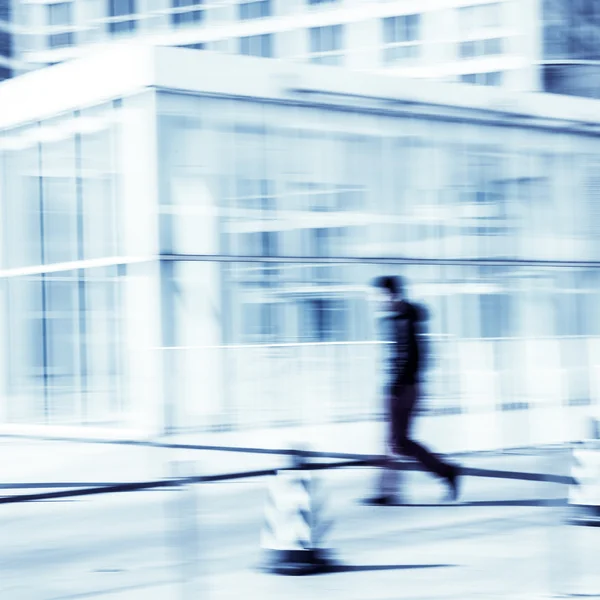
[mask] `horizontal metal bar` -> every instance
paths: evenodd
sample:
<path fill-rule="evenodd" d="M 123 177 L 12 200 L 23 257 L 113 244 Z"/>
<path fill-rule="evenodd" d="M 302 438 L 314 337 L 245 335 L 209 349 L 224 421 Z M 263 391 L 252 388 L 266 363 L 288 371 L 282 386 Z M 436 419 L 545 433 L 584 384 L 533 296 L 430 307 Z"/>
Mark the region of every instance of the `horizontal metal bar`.
<path fill-rule="evenodd" d="M 549 267 L 567 267 L 596 268 L 600 267 L 600 260 L 538 259 L 510 258 L 434 258 L 402 257 L 385 257 L 335 256 L 327 257 L 305 256 L 263 256 L 259 255 L 249 256 L 216 254 L 212 255 L 202 254 L 181 254 L 165 253 L 158 256 L 161 261 L 190 262 L 262 263 L 277 263 L 304 264 L 308 263 L 321 264 L 386 264 L 436 266 L 512 266 Z"/>
<path fill-rule="evenodd" d="M 56 490 L 74 488 L 107 487 L 116 486 L 120 485 L 120 482 L 35 482 L 31 483 L 4 483 L 0 484 L 0 490 L 25 489 L 52 489 Z"/>
<path fill-rule="evenodd" d="M 150 447 L 180 450 L 214 451 L 221 452 L 291 456 L 303 456 L 309 458 L 324 458 L 344 460 L 371 460 L 380 461 L 387 458 L 380 455 L 372 455 L 351 453 L 302 450 L 291 448 L 268 448 L 237 446 L 175 443 L 147 440 L 131 439 L 89 438 L 48 436 L 47 438 L 37 435 L 2 434 L 0 438 L 48 439 L 54 441 L 133 446 Z M 479 454 L 490 455 L 489 451 L 484 452 L 470 452 L 448 453 L 447 456 L 471 456 Z M 499 448 L 498 452 L 508 452 Z M 555 449 L 556 445 L 552 445 L 550 449 Z M 522 452 L 523 448 L 518 450 Z"/>
<path fill-rule="evenodd" d="M 57 273 L 117 266 L 125 266 L 158 261 L 183 262 L 257 263 L 313 265 L 330 265 L 357 264 L 374 265 L 387 264 L 391 265 L 452 266 L 500 267 L 505 266 L 516 266 L 548 268 L 600 268 L 600 260 L 565 260 L 557 259 L 551 260 L 512 258 L 445 258 L 337 256 L 326 257 L 308 256 L 248 256 L 216 254 L 212 255 L 198 254 L 163 254 L 150 257 L 118 257 L 105 259 L 77 261 L 4 270 L 0 272 L 0 280 L 21 277 L 32 277 Z"/>
<path fill-rule="evenodd" d="M 0 497 L 0 504 L 18 503 L 63 498 L 69 498 L 112 493 L 118 493 L 163 488 L 175 487 L 188 484 L 205 483 L 274 475 L 279 469 L 274 468 L 251 471 L 220 474 L 143 482 L 135 482 L 84 488 L 77 490 L 65 490 L 32 494 L 25 494 Z M 337 468 L 364 466 L 384 466 L 391 469 L 402 471 L 426 471 L 426 469 L 417 463 L 388 461 L 385 457 L 364 457 L 336 463 L 307 463 L 302 468 L 308 470 L 323 470 Z M 468 467 L 460 469 L 463 475 L 530 481 L 538 481 L 568 484 L 574 484 L 575 480 L 571 477 L 534 473 L 497 470 Z"/>
<path fill-rule="evenodd" d="M 146 489 L 150 489 L 172 487 L 178 485 L 176 480 L 160 480 L 156 481 L 117 484 L 113 486 L 90 487 L 77 490 L 67 490 L 48 492 L 42 492 L 34 494 L 23 494 L 0 497 L 0 504 L 10 504 L 53 499 L 79 497 L 102 494 L 126 492 L 137 491 Z"/>

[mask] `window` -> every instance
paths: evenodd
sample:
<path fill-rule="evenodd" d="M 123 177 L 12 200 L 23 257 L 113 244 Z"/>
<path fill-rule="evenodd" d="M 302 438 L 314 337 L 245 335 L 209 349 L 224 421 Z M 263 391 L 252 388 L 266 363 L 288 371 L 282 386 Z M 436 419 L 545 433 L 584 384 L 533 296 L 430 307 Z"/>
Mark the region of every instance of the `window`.
<path fill-rule="evenodd" d="M 203 0 L 171 0 L 173 11 L 171 15 L 171 21 L 173 25 L 196 24 L 200 23 L 203 20 L 204 12 L 202 8 Z"/>
<path fill-rule="evenodd" d="M 461 42 L 460 47 L 460 57 L 464 59 L 486 56 L 499 55 L 503 53 L 503 38 L 489 38 L 491 39 L 474 40 Z"/>
<path fill-rule="evenodd" d="M 311 62 L 320 64 L 335 65 L 340 65 L 343 57 L 342 50 L 343 45 L 342 40 L 343 32 L 342 25 L 333 25 L 329 26 L 319 27 L 310 29 L 310 51 L 312 55 Z"/>
<path fill-rule="evenodd" d="M 419 53 L 419 46 L 417 43 L 420 39 L 421 16 L 417 14 L 397 16 L 384 18 L 382 22 L 383 28 L 383 37 L 385 46 L 383 50 L 383 59 L 384 63 L 390 63 L 417 58 Z"/>
<path fill-rule="evenodd" d="M 240 20 L 246 20 L 270 17 L 272 13 L 271 10 L 271 0 L 252 0 L 243 2 L 239 6 L 239 16 Z"/>
<path fill-rule="evenodd" d="M 490 72 L 485 74 L 484 81 L 484 85 L 491 86 L 501 86 L 503 82 L 503 72 Z"/>
<path fill-rule="evenodd" d="M 4 0 L 0 2 L 0 21 L 4 26 L 0 30 L 0 56 L 5 57 L 11 57 L 13 53 L 13 34 L 9 29 L 8 24 L 12 22 L 12 18 L 11 1 Z M 0 80 L 7 78 L 4 74 L 6 67 L 2 66 L 0 69 Z"/>
<path fill-rule="evenodd" d="M 73 25 L 72 16 L 72 5 L 69 1 L 60 3 L 47 5 L 48 13 L 48 23 L 53 29 L 58 28 L 67 28 Z M 63 31 L 59 33 L 53 33 L 48 36 L 48 44 L 50 48 L 58 48 L 74 45 L 73 33 Z"/>
<path fill-rule="evenodd" d="M 475 144 L 466 145 L 465 152 L 458 152 L 456 166 L 460 171 L 461 186 L 460 195 L 460 202 L 467 206 L 471 216 L 462 224 L 463 230 L 467 235 L 485 235 L 488 240 L 490 236 L 505 235 L 508 227 L 507 218 L 507 200 L 510 188 L 506 181 L 506 161 L 499 146 L 491 144 Z"/>
<path fill-rule="evenodd" d="M 500 38 L 493 38 L 489 39 L 483 40 L 483 55 L 498 55 L 503 53 L 503 40 Z"/>
<path fill-rule="evenodd" d="M 476 42 L 472 41 L 468 42 L 462 42 L 460 45 L 460 57 L 464 59 L 476 57 Z"/>
<path fill-rule="evenodd" d="M 76 181 L 71 177 L 46 176 L 41 179 L 43 198 L 43 212 L 42 216 L 43 228 L 43 237 L 42 241 L 44 252 L 44 263 L 56 263 L 76 260 L 78 253 L 77 222 L 75 215 L 76 199 Z M 55 150 L 56 156 L 61 151 L 65 147 Z"/>
<path fill-rule="evenodd" d="M 244 55 L 269 58 L 273 56 L 272 47 L 272 34 L 266 34 L 264 35 L 260 35 L 244 37 L 240 39 L 240 54 Z"/>
<path fill-rule="evenodd" d="M 10 32 L 6 31 L 0 31 L 0 56 L 7 57 L 11 57 L 13 53 L 12 48 L 13 36 Z"/>
<path fill-rule="evenodd" d="M 265 179 L 255 179 L 239 178 L 237 182 L 238 208 L 246 214 L 246 220 L 249 225 L 248 230 L 240 234 L 238 251 L 243 255 L 258 256 L 276 256 L 278 245 L 278 233 L 269 226 L 269 222 L 276 210 L 276 200 L 273 194 L 273 182 Z"/>
<path fill-rule="evenodd" d="M 264 302 L 245 302 L 242 306 L 242 315 L 243 328 L 242 330 L 243 342 L 248 343 L 266 343 L 279 341 L 280 320 L 279 316 L 280 312 L 280 305 L 276 303 Z"/>
<path fill-rule="evenodd" d="M 421 20 L 419 14 L 408 15 L 389 17 L 383 19 L 384 43 L 388 44 L 392 43 L 411 42 L 417 41 L 420 37 L 420 24 Z"/>
<path fill-rule="evenodd" d="M 109 29 L 110 33 L 115 34 L 134 31 L 136 24 L 136 18 L 124 18 L 130 16 L 135 15 L 135 0 L 109 0 L 109 15 L 112 19 L 109 23 Z"/>
<path fill-rule="evenodd" d="M 461 82 L 470 84 L 474 84 L 490 86 L 501 86 L 503 82 L 503 72 L 487 72 L 485 73 L 474 73 L 461 75 Z"/>
<path fill-rule="evenodd" d="M 479 296 L 480 304 L 480 338 L 507 338 L 514 334 L 513 309 L 514 298 L 510 294 L 499 292 Z"/>
<path fill-rule="evenodd" d="M 301 301 L 301 312 L 303 313 L 301 323 L 301 336 L 304 342 L 319 342 L 344 341 L 347 335 L 346 317 L 347 309 L 346 302 L 342 299 L 317 297 L 315 298 L 309 298 Z"/>

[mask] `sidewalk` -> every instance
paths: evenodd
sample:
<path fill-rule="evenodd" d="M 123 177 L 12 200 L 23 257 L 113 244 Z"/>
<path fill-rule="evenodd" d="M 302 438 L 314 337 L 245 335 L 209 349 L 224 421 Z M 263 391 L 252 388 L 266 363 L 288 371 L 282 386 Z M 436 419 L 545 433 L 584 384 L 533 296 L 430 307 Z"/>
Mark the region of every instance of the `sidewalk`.
<path fill-rule="evenodd" d="M 192 592 L 189 598 L 209 598 L 213 600 L 236 600 L 241 597 L 253 597 L 269 600 L 284 598 L 291 600 L 304 600 L 311 597 L 350 600 L 538 600 L 556 597 L 559 592 L 582 593 L 594 598 L 593 590 L 600 592 L 598 577 L 593 575 L 593 564 L 588 565 L 585 588 L 577 581 L 569 580 L 568 567 L 561 563 L 554 563 L 544 541 L 546 530 L 542 523 L 534 523 L 519 530 L 490 532 L 486 537 L 478 538 L 479 525 L 474 528 L 473 537 L 461 539 L 431 540 L 415 544 L 411 542 L 377 550 L 348 547 L 339 556 L 342 566 L 339 572 L 305 577 L 289 577 L 263 573 L 254 568 L 240 570 L 224 575 L 201 575 L 188 585 Z M 181 582 L 150 587 L 125 589 L 119 592 L 111 591 L 85 597 L 97 600 L 159 600 L 183 598 Z M 558 583 L 552 577 L 556 570 L 563 575 Z M 594 553 L 595 545 L 588 544 L 585 552 Z"/>
<path fill-rule="evenodd" d="M 535 599 L 546 590 L 540 583 L 545 563 L 538 555 L 545 525 L 535 522 L 538 515 L 549 511 L 528 507 L 485 505 L 488 501 L 551 497 L 565 489 L 553 484 L 467 477 L 463 488 L 464 505 L 438 507 L 443 486 L 423 473 L 409 473 L 413 508 L 366 507 L 357 502 L 368 492 L 375 473 L 362 469 L 341 469 L 322 473 L 329 492 L 327 503 L 336 520 L 330 544 L 347 570 L 312 578 L 289 578 L 260 573 L 251 564 L 258 558 L 260 524 L 263 517 L 265 478 L 197 486 L 198 495 L 209 502 L 200 502 L 200 516 L 211 528 L 206 534 L 211 544 L 212 572 L 198 582 L 200 588 L 194 597 L 216 600 L 238 600 L 243 589 L 252 598 L 300 600 L 314 596 L 356 600 L 459 600 L 519 598 L 513 591 L 520 589 L 525 597 Z M 0 447 L 1 472 L 18 476 L 17 481 L 128 481 L 163 476 L 171 459 L 192 458 L 204 472 L 224 472 L 277 466 L 280 457 L 212 451 L 173 451 L 159 448 L 56 442 L 2 440 Z M 156 509 L 164 494 L 151 493 L 99 496 L 100 502 L 61 504 L 14 505 L 23 523 L 12 523 L 11 528 L 29 527 L 34 548 L 52 547 L 51 539 L 60 534 L 59 548 L 68 543 L 81 544 L 71 548 L 73 562 L 85 551 L 102 552 L 106 559 L 93 567 L 121 567 L 123 562 L 111 539 L 123 532 L 124 554 L 142 563 L 144 550 L 150 552 L 152 541 L 163 540 L 164 515 Z M 76 586 L 65 585 L 63 595 L 31 596 L 31 600 L 160 600 L 182 598 L 180 584 L 131 587 L 135 582 L 128 578 L 117 592 L 119 574 L 97 575 L 100 584 L 76 595 Z M 555 471 L 557 451 L 535 450 L 518 453 L 488 453 L 459 457 L 464 464 L 486 468 L 535 472 Z M 66 514 L 73 531 L 46 532 L 44 527 Z M 145 581 L 159 582 L 178 573 L 160 573 L 153 567 Z M 335 446 L 349 440 L 333 440 L 327 449 L 349 451 L 357 448 Z M 78 571 L 70 566 L 63 575 L 74 582 Z M 79 538 L 79 526 L 94 533 Z M 364 439 L 356 444 L 362 452 L 368 447 Z M 470 501 L 484 501 L 483 507 L 469 506 Z M 535 573 L 536 584 L 527 584 L 530 573 Z M 20 466 L 11 456 L 28 462 Z M 80 577 L 91 577 L 80 569 Z M 5 512 L 8 525 L 12 518 Z"/>
<path fill-rule="evenodd" d="M 491 530 L 482 536 L 483 524 L 471 525 L 472 537 L 408 541 L 377 550 L 348 545 L 338 554 L 342 567 L 339 572 L 305 577 L 288 577 L 259 572 L 256 568 L 244 569 L 224 575 L 202 575 L 189 586 L 195 593 L 189 597 L 216 600 L 236 600 L 242 597 L 254 597 L 269 600 L 284 598 L 288 600 L 304 600 L 311 597 L 350 600 L 540 600 L 568 594 L 600 598 L 600 578 L 596 571 L 594 558 L 598 535 L 577 550 L 587 555 L 586 568 L 578 570 L 553 555 L 547 539 L 549 528 L 542 517 L 524 523 L 521 529 Z M 182 583 L 104 593 L 90 597 L 94 600 L 160 600 L 181 598 Z"/>

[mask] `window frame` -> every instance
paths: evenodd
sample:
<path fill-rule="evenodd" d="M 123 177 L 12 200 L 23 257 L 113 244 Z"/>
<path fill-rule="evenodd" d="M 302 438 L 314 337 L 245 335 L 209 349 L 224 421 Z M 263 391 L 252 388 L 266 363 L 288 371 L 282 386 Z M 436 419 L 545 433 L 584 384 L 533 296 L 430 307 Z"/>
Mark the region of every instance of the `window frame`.
<path fill-rule="evenodd" d="M 70 47 L 75 45 L 74 32 L 68 30 L 73 27 L 73 2 L 69 0 L 60 2 L 47 5 L 47 23 L 51 30 L 47 37 L 48 47 L 51 49 Z M 58 10 L 64 8 L 66 13 L 59 15 Z"/>
<path fill-rule="evenodd" d="M 136 0 L 108 0 L 109 15 L 108 24 L 108 30 L 111 35 L 115 35 L 132 32 L 137 29 L 138 13 L 137 14 Z M 121 6 L 127 2 L 128 13 L 121 9 Z"/>
<path fill-rule="evenodd" d="M 344 58 L 344 38 L 345 32 L 343 24 L 334 24 L 308 28 L 310 60 L 313 64 L 320 64 L 332 66 L 341 66 Z"/>
<path fill-rule="evenodd" d="M 204 20 L 204 13 L 206 9 L 204 5 L 204 0 L 171 0 L 170 22 L 175 27 L 189 25 L 200 25 Z"/>
<path fill-rule="evenodd" d="M 273 16 L 273 9 L 272 0 L 244 0 L 238 4 L 238 18 L 240 21 L 244 21 L 268 18 Z"/>
<path fill-rule="evenodd" d="M 382 52 L 382 62 L 386 65 L 417 60 L 420 58 L 422 42 L 422 13 L 411 13 L 404 15 L 396 15 L 382 18 L 381 21 L 383 45 Z"/>
<path fill-rule="evenodd" d="M 274 34 L 270 33 L 266 33 L 264 34 L 260 34 L 240 37 L 238 51 L 240 55 L 257 57 L 262 58 L 274 58 L 274 53 L 273 49 L 274 45 Z M 260 44 L 260 54 L 252 51 Z"/>

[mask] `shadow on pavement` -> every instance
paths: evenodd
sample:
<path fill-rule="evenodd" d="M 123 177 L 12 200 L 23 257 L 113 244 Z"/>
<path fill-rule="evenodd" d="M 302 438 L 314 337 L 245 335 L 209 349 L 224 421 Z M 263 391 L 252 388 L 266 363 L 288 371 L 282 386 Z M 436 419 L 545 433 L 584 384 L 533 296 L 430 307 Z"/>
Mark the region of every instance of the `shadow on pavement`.
<path fill-rule="evenodd" d="M 435 568 L 455 567 L 457 565 L 441 564 L 403 564 L 401 565 L 336 565 L 331 567 L 327 572 L 330 573 L 354 572 L 367 571 L 376 571 L 399 570 Z"/>
<path fill-rule="evenodd" d="M 468 506 L 552 506 L 558 506 L 563 505 L 566 501 L 566 499 L 523 499 L 521 500 L 495 500 L 464 502 L 463 505 Z"/>
<path fill-rule="evenodd" d="M 444 507 L 451 508 L 459 506 L 520 506 L 524 507 L 531 506 L 561 506 L 566 503 L 566 499 L 524 499 L 514 500 L 490 500 L 459 502 L 431 503 L 422 503 L 400 502 L 388 505 L 385 507 L 433 507 L 440 508 Z"/>

